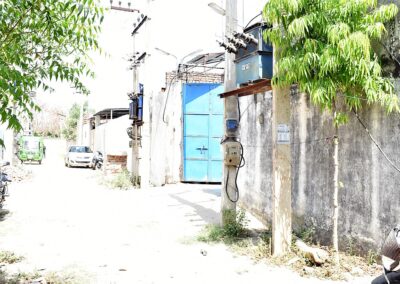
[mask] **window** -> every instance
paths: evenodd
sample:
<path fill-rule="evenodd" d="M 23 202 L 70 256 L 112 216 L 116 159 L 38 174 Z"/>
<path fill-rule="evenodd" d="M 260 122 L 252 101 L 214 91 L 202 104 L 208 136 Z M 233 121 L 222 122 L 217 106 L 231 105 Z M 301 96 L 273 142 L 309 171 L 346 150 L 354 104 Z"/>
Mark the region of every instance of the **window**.
<path fill-rule="evenodd" d="M 85 146 L 71 146 L 69 152 L 84 153 L 92 153 L 91 149 L 89 147 Z"/>

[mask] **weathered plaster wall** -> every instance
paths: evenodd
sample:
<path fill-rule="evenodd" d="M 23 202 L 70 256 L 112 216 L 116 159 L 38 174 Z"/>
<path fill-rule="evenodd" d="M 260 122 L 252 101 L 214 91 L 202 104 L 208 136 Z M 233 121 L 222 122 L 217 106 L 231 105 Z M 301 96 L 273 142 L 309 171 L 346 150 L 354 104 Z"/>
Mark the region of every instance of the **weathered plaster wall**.
<path fill-rule="evenodd" d="M 339 158 L 340 162 L 340 180 L 344 187 L 340 190 L 339 203 L 340 207 L 339 226 L 340 245 L 344 249 L 350 242 L 359 244 L 359 249 L 366 251 L 379 248 L 391 227 L 399 222 L 400 210 L 399 188 L 400 184 L 400 173 L 394 170 L 386 161 L 352 113 L 348 124 L 340 128 Z M 292 96 L 291 146 L 292 150 L 292 190 L 293 228 L 298 231 L 307 228 L 315 228 L 315 237 L 322 243 L 329 244 L 331 240 L 332 220 L 332 196 L 333 192 L 332 179 L 333 168 L 332 159 L 332 137 L 334 132 L 329 113 L 320 113 L 319 109 L 311 106 L 307 97 L 303 95 Z M 271 174 L 272 163 L 270 110 L 272 105 L 270 99 L 253 102 L 253 97 L 240 98 L 242 110 L 249 104 L 248 110 L 243 114 L 241 122 L 241 140 L 245 148 L 246 165 L 240 172 L 238 182 L 240 189 L 242 206 L 261 216 L 265 223 L 269 223 L 271 218 L 272 193 Z M 366 108 L 360 115 L 383 149 L 396 165 L 400 165 L 400 118 L 398 114 L 387 116 L 379 106 Z M 265 123 L 260 126 L 259 119 L 260 113 L 264 113 Z"/>
<path fill-rule="evenodd" d="M 151 127 L 150 132 L 151 141 L 150 154 L 150 184 L 154 186 L 160 186 L 169 183 L 175 183 L 180 181 L 181 154 L 182 132 L 181 119 L 182 113 L 181 109 L 182 104 L 181 99 L 181 82 L 177 82 L 171 86 L 167 101 L 167 95 L 168 91 L 158 93 L 152 96 L 150 104 L 151 105 L 150 114 Z M 165 108 L 165 115 L 163 120 L 164 106 Z"/>
<path fill-rule="evenodd" d="M 240 193 L 240 199 L 239 201 L 241 206 L 250 210 L 257 215 L 264 219 L 264 221 L 269 220 L 272 211 L 271 200 L 272 196 L 271 192 L 272 182 L 271 176 L 272 172 L 272 147 L 271 138 L 272 96 L 269 91 L 268 93 L 244 97 L 240 98 L 241 118 L 240 139 L 244 149 L 244 157 L 246 161 L 246 166 L 239 171 L 238 181 L 238 185 Z"/>
<path fill-rule="evenodd" d="M 364 252 L 369 248 L 378 248 L 381 244 L 390 228 L 398 223 L 400 214 L 399 181 L 400 174 L 391 167 L 370 139 L 365 130 L 357 120 L 354 115 L 350 114 L 350 119 L 348 124 L 340 128 L 340 138 L 339 153 L 340 169 L 339 178 L 343 185 L 339 197 L 340 210 L 339 223 L 339 229 L 342 247 L 351 239 L 357 239 L 364 247 Z M 311 106 L 305 95 L 292 98 L 293 160 L 292 170 L 293 178 L 292 191 L 293 195 L 294 221 L 294 228 L 298 229 L 304 226 L 314 226 L 321 240 L 329 242 L 331 233 L 332 199 L 333 188 L 331 183 L 333 170 L 332 159 L 332 145 L 327 137 L 332 137 L 333 131 L 329 115 L 325 113 L 321 115 L 318 110 Z M 399 115 L 395 114 L 388 116 L 377 106 L 365 108 L 360 116 L 388 156 L 392 159 L 395 164 L 400 165 L 400 155 L 398 151 L 400 144 L 400 124 Z"/>

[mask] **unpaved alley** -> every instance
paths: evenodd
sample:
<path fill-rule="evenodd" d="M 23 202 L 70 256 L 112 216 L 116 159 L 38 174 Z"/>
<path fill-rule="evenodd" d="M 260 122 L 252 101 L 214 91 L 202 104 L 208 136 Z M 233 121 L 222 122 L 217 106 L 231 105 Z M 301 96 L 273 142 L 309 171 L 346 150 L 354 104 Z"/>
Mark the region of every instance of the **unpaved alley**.
<path fill-rule="evenodd" d="M 271 268 L 262 263 L 255 263 L 247 257 L 235 255 L 223 245 L 211 245 L 197 242 L 196 238 L 205 224 L 217 222 L 220 202 L 218 185 L 178 185 L 147 189 L 125 191 L 109 189 L 98 184 L 100 172 L 82 168 L 65 168 L 63 161 L 65 145 L 62 141 L 47 141 L 47 157 L 42 165 L 26 165 L 33 173 L 33 178 L 28 181 L 11 185 L 10 195 L 0 220 L 0 238 L 1 250 L 13 251 L 18 255 L 24 256 L 24 260 L 7 268 L 11 272 L 38 270 L 44 272 L 55 271 L 80 275 L 80 283 L 277 283 L 331 283 L 329 281 L 301 278 L 294 273 L 282 268 Z M 359 279 L 348 283 L 369 283 L 369 279 Z"/>

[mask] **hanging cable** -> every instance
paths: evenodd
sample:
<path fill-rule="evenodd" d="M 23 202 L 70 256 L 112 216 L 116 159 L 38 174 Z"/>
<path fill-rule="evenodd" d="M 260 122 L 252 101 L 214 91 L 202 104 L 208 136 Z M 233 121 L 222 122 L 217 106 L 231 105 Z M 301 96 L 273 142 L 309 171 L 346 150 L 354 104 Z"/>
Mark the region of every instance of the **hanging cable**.
<path fill-rule="evenodd" d="M 253 17 L 247 24 L 244 28 L 245 30 L 250 24 L 250 23 L 258 17 L 262 15 L 262 12 L 260 12 L 260 13 Z"/>
<path fill-rule="evenodd" d="M 235 193 L 236 197 L 235 199 L 231 198 L 230 194 L 229 196 L 228 185 L 229 177 L 229 173 L 230 171 L 228 166 L 228 169 L 227 178 L 225 184 L 225 189 L 226 195 L 230 202 L 231 201 L 232 203 L 236 203 L 239 199 L 239 193 L 236 182 L 236 178 L 235 181 L 235 185 L 236 185 L 235 189 Z"/>
<path fill-rule="evenodd" d="M 238 112 L 239 122 L 240 124 L 241 118 L 241 111 L 239 97 L 236 97 L 237 101 Z"/>
<path fill-rule="evenodd" d="M 383 48 L 384 46 L 385 51 L 389 54 L 393 61 L 395 61 L 398 66 L 400 67 L 400 63 L 396 57 L 389 49 L 382 41 L 379 41 L 380 44 Z"/>
<path fill-rule="evenodd" d="M 368 134 L 370 138 L 382 154 L 389 163 L 396 171 L 400 172 L 400 170 L 386 154 L 382 149 L 375 139 L 374 138 L 366 126 L 360 118 L 356 111 L 354 109 L 353 112 L 355 115 L 360 124 L 361 124 Z"/>
<path fill-rule="evenodd" d="M 230 165 L 228 168 L 227 177 L 225 183 L 225 192 L 228 199 L 230 201 L 233 203 L 237 203 L 239 199 L 239 188 L 237 182 L 239 171 L 240 169 L 244 167 L 246 163 L 245 161 L 244 154 L 244 150 L 243 146 L 240 141 L 234 140 L 239 143 L 241 148 L 240 161 L 239 165 L 234 168 L 236 168 L 235 179 L 235 198 L 232 198 L 229 193 L 228 188 L 229 177 L 230 169 Z"/>
<path fill-rule="evenodd" d="M 172 78 L 169 84 L 167 91 L 166 99 L 164 105 L 162 118 L 164 123 L 167 123 L 165 119 L 166 106 L 167 106 L 169 95 L 171 87 L 174 82 L 174 81 L 177 77 L 179 73 L 177 72 Z"/>

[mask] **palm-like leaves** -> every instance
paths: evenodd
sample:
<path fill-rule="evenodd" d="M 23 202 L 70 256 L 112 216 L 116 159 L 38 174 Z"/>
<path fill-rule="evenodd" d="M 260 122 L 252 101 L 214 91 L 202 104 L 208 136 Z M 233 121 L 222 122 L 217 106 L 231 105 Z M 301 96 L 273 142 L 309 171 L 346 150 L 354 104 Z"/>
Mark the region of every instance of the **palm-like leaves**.
<path fill-rule="evenodd" d="M 394 18 L 398 11 L 397 5 L 391 4 L 377 7 L 377 0 L 270 0 L 266 5 L 263 12 L 264 20 L 275 27 L 264 32 L 264 39 L 273 43 L 279 50 L 279 60 L 275 66 L 273 84 L 283 86 L 298 84 L 300 91 L 305 92 L 310 95 L 312 102 L 324 108 L 331 108 L 338 94 L 344 96 L 346 105 L 351 109 L 358 110 L 362 105 L 362 100 L 372 103 L 380 103 L 388 112 L 400 110 L 397 97 L 393 91 L 393 86 L 389 79 L 382 77 L 381 67 L 371 46 L 371 41 L 375 39 L 379 40 L 385 35 L 386 31 L 384 24 Z"/>

